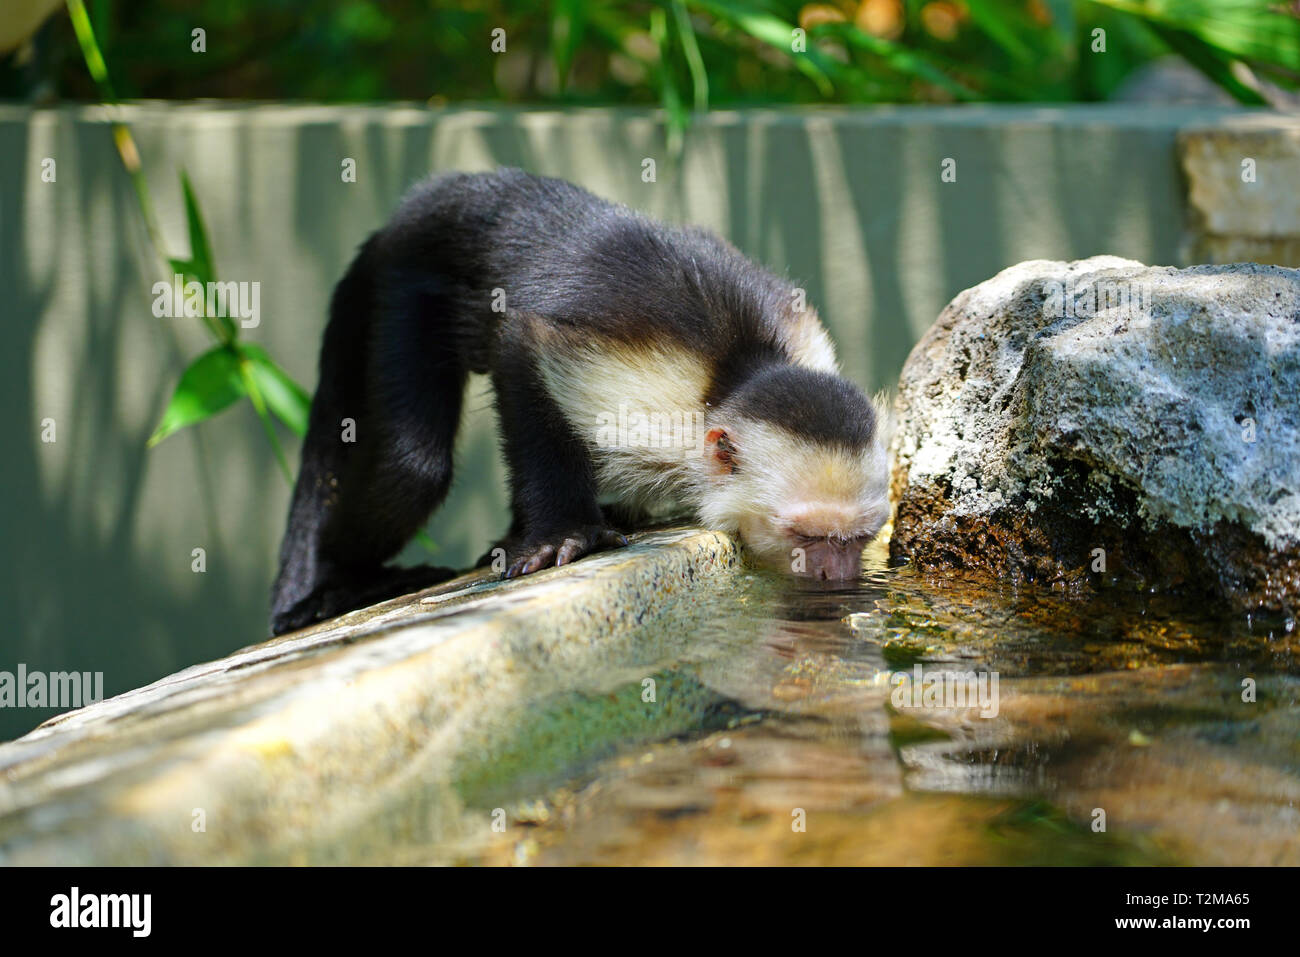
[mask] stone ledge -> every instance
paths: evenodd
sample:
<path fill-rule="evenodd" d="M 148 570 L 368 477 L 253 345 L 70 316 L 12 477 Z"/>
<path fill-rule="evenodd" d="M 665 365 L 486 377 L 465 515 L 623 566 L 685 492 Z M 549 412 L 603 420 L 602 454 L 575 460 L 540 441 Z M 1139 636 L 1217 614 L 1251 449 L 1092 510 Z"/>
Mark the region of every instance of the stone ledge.
<path fill-rule="evenodd" d="M 1180 130 L 1177 139 L 1181 163 L 1187 182 L 1192 231 L 1189 255 L 1193 260 L 1220 263 L 1251 261 L 1286 266 L 1300 266 L 1300 201 L 1293 186 L 1300 177 L 1300 116 L 1276 113 L 1249 113 L 1208 124 L 1196 124 Z"/>
<path fill-rule="evenodd" d="M 23 738 L 0 747 L 0 864 L 244 864 L 391 861 L 390 848 L 451 843 L 479 823 L 466 821 L 458 791 L 462 782 L 525 773 L 528 768 L 499 768 L 499 743 L 525 730 L 526 704 L 568 691 L 579 674 L 599 673 L 630 647 L 651 648 L 655 634 L 684 633 L 710 608 L 702 599 L 724 585 L 740 565 L 738 544 L 724 535 L 689 528 L 639 534 L 630 547 L 505 583 L 481 572 L 190 668 L 140 689 L 51 720 Z M 679 714 L 660 708 L 659 722 L 689 719 L 690 694 L 677 696 Z"/>

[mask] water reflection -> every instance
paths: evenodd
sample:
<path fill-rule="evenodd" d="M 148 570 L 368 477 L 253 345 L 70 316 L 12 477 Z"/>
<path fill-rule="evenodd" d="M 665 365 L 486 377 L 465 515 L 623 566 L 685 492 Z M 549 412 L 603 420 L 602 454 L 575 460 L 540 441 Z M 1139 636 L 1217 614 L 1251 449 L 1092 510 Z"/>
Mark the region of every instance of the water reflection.
<path fill-rule="evenodd" d="M 522 863 L 1195 863 L 1300 864 L 1300 689 L 1294 621 L 1217 617 L 1182 600 L 1129 594 L 1073 595 L 1043 589 L 993 588 L 956 576 L 920 576 L 907 569 L 886 569 L 879 553 L 860 583 L 847 587 L 747 575 L 700 610 L 697 628 L 651 641 L 633 672 L 615 669 L 574 694 L 616 711 L 643 708 L 637 735 L 615 732 L 529 781 L 530 792 L 510 802 L 504 792 L 465 795 L 471 809 L 504 800 L 510 827 L 455 855 L 457 860 Z M 611 719 L 568 701 L 553 733 Z M 983 681 L 984 699 L 953 696 L 969 680 Z M 675 708 L 680 720 L 652 723 L 650 716 Z M 645 672 L 652 676 L 657 700 L 645 701 Z"/>

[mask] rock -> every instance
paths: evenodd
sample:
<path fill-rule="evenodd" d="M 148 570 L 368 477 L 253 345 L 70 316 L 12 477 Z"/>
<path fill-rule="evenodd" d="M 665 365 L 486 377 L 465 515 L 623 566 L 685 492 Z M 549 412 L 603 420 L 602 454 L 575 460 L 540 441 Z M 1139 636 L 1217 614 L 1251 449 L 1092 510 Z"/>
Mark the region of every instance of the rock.
<path fill-rule="evenodd" d="M 890 558 L 927 568 L 956 567 L 982 570 L 1003 577 L 1083 587 L 1124 583 L 1205 595 L 1235 609 L 1293 610 L 1300 602 L 1300 271 L 1252 264 L 1171 269 L 1106 256 L 1071 263 L 1034 261 L 1019 264 L 956 297 L 910 354 L 900 379 L 892 493 L 896 508 Z"/>

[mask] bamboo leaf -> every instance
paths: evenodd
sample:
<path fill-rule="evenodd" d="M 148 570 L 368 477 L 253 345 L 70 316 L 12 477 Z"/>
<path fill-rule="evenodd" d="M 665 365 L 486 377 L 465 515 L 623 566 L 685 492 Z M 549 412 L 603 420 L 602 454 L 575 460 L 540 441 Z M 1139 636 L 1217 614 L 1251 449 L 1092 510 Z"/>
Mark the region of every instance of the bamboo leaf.
<path fill-rule="evenodd" d="M 831 35 L 879 57 L 895 72 L 914 77 L 946 90 L 958 99 L 967 100 L 980 99 L 980 94 L 944 73 L 942 69 L 922 55 L 914 52 L 899 44 L 876 37 L 848 24 L 830 23 L 815 28 L 814 36 Z"/>
<path fill-rule="evenodd" d="M 1232 72 L 1231 59 L 1192 34 L 1157 24 L 1151 24 L 1151 28 L 1174 50 L 1241 103 L 1248 105 L 1267 105 L 1267 100 L 1259 90 L 1246 84 Z"/>
<path fill-rule="evenodd" d="M 252 370 L 252 364 L 245 356 L 239 355 L 238 369 L 245 392 L 249 398 L 261 423 L 278 464 L 287 481 L 293 485 L 293 474 L 275 431 L 274 424 L 259 385 Z"/>
<path fill-rule="evenodd" d="M 206 295 L 204 305 L 204 319 L 217 342 L 227 345 L 235 343 L 238 338 L 238 332 L 233 320 L 229 315 L 219 316 L 207 314 Z M 167 262 L 175 274 L 180 274 L 184 283 L 197 282 L 205 284 L 200 277 L 202 269 L 189 259 L 168 258 Z M 177 310 L 181 309 L 178 303 Z"/>
<path fill-rule="evenodd" d="M 784 53 L 800 71 L 816 84 L 822 96 L 831 97 L 834 93 L 832 74 L 844 72 L 839 64 L 811 45 L 802 53 L 792 51 L 792 44 L 794 26 L 778 17 L 754 6 L 729 0 L 695 0 L 694 5 L 733 25 L 758 40 Z"/>
<path fill-rule="evenodd" d="M 175 432 L 203 421 L 219 413 L 246 394 L 240 372 L 238 355 L 232 348 L 220 345 L 196 358 L 183 373 L 158 425 L 148 442 L 148 447 L 153 447 Z"/>
<path fill-rule="evenodd" d="M 170 259 L 171 265 L 185 276 L 186 281 L 196 281 L 205 286 L 216 280 L 216 269 L 206 229 L 194 190 L 186 172 L 182 170 L 180 174 L 190 245 L 190 256 L 188 260 Z M 229 316 L 213 316 L 205 313 L 205 317 L 215 337 L 224 344 L 235 343 L 238 338 L 238 328 Z"/>
<path fill-rule="evenodd" d="M 703 112 L 708 110 L 708 83 L 707 74 L 687 8 L 683 0 L 672 0 L 672 8 L 679 35 L 692 79 L 695 110 Z"/>
<path fill-rule="evenodd" d="M 690 118 L 677 87 L 672 71 L 667 17 L 664 10 L 657 8 L 650 12 L 650 33 L 659 48 L 658 76 L 661 88 L 661 101 L 666 117 L 666 137 L 669 156 L 674 163 L 680 158 L 684 142 L 684 134 L 690 122 Z"/>
<path fill-rule="evenodd" d="M 215 279 L 216 272 L 206 230 L 193 188 L 186 172 L 182 170 L 180 174 L 190 243 L 190 256 L 189 261 L 194 271 L 195 278 L 205 284 Z"/>
<path fill-rule="evenodd" d="M 252 375 L 266 403 L 267 408 L 297 436 L 302 437 L 306 432 L 311 401 L 309 394 L 275 363 L 261 346 L 250 343 L 240 345 L 240 351 L 249 364 Z"/>
<path fill-rule="evenodd" d="M 1014 28 L 1013 24 L 1019 22 L 1021 26 L 1025 26 L 1023 13 L 1007 4 L 1002 4 L 988 0 L 967 0 L 972 20 L 977 27 L 1011 57 L 1022 64 L 1027 64 L 1035 59 L 1034 51 Z"/>
<path fill-rule="evenodd" d="M 565 89 L 574 57 L 582 42 L 586 23 L 586 9 L 581 0 L 556 0 L 553 5 L 551 24 L 551 54 L 556 68 L 558 85 L 561 92 Z"/>
<path fill-rule="evenodd" d="M 1090 0 L 1096 4 L 1129 14 L 1153 24 L 1187 32 L 1209 45 L 1238 58 L 1258 61 L 1279 67 L 1292 73 L 1300 69 L 1300 17 L 1288 9 L 1288 4 L 1266 0 Z"/>

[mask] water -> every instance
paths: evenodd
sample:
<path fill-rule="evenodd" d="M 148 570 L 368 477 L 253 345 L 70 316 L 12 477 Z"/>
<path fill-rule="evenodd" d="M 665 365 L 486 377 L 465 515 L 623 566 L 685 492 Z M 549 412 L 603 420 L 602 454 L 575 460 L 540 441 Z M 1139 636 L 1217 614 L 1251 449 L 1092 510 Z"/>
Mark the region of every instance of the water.
<path fill-rule="evenodd" d="M 633 658 L 559 697 L 528 704 L 527 734 L 499 747 L 488 771 L 461 777 L 458 787 L 468 815 L 486 822 L 464 841 L 426 856 L 438 862 L 546 864 L 1300 864 L 1300 642 L 1294 620 L 1215 617 L 1181 600 L 1120 593 L 1075 596 L 1043 589 L 990 587 L 958 576 L 921 576 L 908 569 L 887 569 L 878 551 L 864 580 L 851 589 L 798 585 L 753 573 L 709 600 L 694 634 L 662 636 L 641 646 Z M 900 672 L 915 678 L 948 674 L 982 680 L 985 698 L 959 702 L 903 697 Z"/>

